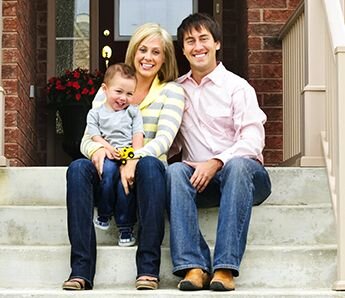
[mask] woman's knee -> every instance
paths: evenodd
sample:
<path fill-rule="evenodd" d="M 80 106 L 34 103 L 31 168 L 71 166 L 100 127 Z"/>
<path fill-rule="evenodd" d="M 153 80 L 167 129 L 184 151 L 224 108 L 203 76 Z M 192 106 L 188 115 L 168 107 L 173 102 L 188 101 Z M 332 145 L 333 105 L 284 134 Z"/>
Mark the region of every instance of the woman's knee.
<path fill-rule="evenodd" d="M 159 173 L 164 174 L 165 172 L 165 167 L 163 163 L 158 158 L 150 156 L 145 156 L 138 161 L 136 172 L 136 175 L 148 175 L 153 176 L 159 174 Z"/>

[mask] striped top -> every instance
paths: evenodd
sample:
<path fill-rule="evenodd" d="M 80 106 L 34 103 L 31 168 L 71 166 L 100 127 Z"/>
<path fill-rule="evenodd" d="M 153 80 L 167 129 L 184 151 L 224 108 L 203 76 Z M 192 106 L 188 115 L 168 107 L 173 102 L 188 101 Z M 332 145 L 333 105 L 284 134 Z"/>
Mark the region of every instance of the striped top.
<path fill-rule="evenodd" d="M 143 123 L 145 135 L 144 144 L 145 146 L 135 151 L 136 156 L 153 156 L 157 157 L 162 161 L 166 163 L 167 161 L 167 153 L 175 137 L 180 126 L 184 109 L 185 95 L 182 87 L 178 84 L 174 82 L 162 83 L 161 84 L 157 76 L 153 82 L 149 92 L 139 106 L 140 111 L 143 118 Z M 90 136 L 86 130 L 81 143 L 81 151 L 86 157 L 90 159 L 93 153 L 103 146 L 99 143 L 92 141 Z"/>

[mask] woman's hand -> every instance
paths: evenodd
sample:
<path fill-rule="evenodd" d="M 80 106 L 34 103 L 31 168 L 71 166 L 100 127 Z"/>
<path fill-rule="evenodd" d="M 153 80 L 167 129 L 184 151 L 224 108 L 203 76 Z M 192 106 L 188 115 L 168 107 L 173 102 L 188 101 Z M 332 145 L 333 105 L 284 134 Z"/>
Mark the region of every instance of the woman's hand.
<path fill-rule="evenodd" d="M 129 189 L 133 186 L 135 179 L 135 172 L 138 159 L 129 159 L 126 164 L 120 167 L 120 169 L 121 181 L 124 188 L 124 190 L 127 196 L 129 193 Z"/>
<path fill-rule="evenodd" d="M 103 170 L 103 166 L 105 157 L 109 158 L 110 159 L 114 159 L 113 154 L 109 149 L 102 147 L 92 154 L 91 160 L 94 165 L 95 166 L 100 177 L 101 177 Z"/>

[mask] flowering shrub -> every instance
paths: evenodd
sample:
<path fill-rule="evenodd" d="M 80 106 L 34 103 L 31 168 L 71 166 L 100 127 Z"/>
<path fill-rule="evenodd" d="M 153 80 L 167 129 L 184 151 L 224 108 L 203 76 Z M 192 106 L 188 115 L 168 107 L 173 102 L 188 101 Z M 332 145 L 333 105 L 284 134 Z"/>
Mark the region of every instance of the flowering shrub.
<path fill-rule="evenodd" d="M 72 71 L 66 70 L 62 76 L 58 77 L 53 77 L 48 80 L 47 88 L 48 104 L 56 106 L 58 108 L 66 105 L 75 104 L 79 104 L 89 106 L 91 106 L 92 101 L 95 94 L 101 85 L 103 79 L 103 75 L 100 71 L 95 71 L 95 73 L 90 73 L 87 69 L 77 68 Z"/>

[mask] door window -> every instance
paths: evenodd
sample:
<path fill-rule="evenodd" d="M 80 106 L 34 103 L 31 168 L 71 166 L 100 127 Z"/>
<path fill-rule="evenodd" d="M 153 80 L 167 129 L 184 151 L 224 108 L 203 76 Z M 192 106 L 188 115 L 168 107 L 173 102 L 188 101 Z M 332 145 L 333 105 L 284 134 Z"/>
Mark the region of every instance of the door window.
<path fill-rule="evenodd" d="M 56 45 L 55 43 L 56 55 L 55 70 L 56 74 L 61 74 L 67 69 L 74 69 L 78 67 L 90 69 L 90 0 L 56 0 Z"/>

